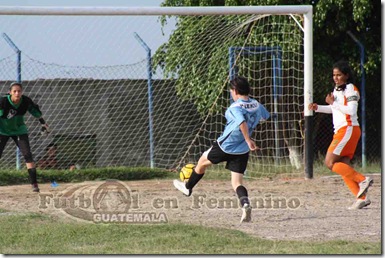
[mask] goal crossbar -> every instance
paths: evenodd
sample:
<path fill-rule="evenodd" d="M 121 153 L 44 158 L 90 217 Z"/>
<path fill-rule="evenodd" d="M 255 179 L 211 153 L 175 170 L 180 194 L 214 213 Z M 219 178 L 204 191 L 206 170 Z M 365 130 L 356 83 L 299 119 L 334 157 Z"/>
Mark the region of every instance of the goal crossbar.
<path fill-rule="evenodd" d="M 49 6 L 34 7 L 30 6 L 4 6 L 0 7 L 0 15 L 101 15 L 105 16 L 122 15 L 216 15 L 255 14 L 289 14 L 293 13 L 300 14 L 312 14 L 312 6 L 302 5 L 304 6 L 248 6 L 226 7 L 110 7 L 75 7 L 57 6 L 53 7 Z"/>

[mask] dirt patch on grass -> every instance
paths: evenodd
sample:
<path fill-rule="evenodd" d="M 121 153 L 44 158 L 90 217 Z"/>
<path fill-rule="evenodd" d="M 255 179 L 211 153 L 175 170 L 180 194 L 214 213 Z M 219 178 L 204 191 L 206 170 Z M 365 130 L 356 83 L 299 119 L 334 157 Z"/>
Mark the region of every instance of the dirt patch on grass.
<path fill-rule="evenodd" d="M 10 186 L 0 187 L 0 208 L 12 212 L 34 212 L 48 214 L 58 219 L 73 220 L 92 221 L 92 215 L 100 211 L 106 211 L 110 214 L 135 213 L 158 215 L 162 213 L 169 223 L 176 223 L 193 224 L 239 230 L 261 238 L 279 240 L 301 240 L 318 241 L 339 240 L 381 242 L 381 175 L 373 175 L 374 183 L 367 194 L 373 203 L 361 210 L 350 210 L 346 209 L 356 200 L 339 177 L 321 177 L 310 180 L 298 179 L 255 180 L 250 179 L 245 182 L 253 208 L 251 223 L 239 223 L 241 212 L 229 181 L 202 180 L 195 189 L 192 197 L 185 197 L 173 187 L 172 180 L 125 181 L 120 183 L 128 190 L 122 193 L 117 185 L 105 187 L 103 192 L 100 188 L 107 181 L 64 184 L 59 183 L 59 187 L 53 187 L 49 184 L 40 184 L 41 194 L 32 193 L 30 185 Z M 69 198 L 75 196 L 76 200 L 60 203 L 60 198 Z M 95 201 L 101 199 L 105 199 L 96 205 Z M 130 202 L 123 201 L 126 197 L 130 198 Z M 77 210 L 68 214 L 69 209 Z"/>

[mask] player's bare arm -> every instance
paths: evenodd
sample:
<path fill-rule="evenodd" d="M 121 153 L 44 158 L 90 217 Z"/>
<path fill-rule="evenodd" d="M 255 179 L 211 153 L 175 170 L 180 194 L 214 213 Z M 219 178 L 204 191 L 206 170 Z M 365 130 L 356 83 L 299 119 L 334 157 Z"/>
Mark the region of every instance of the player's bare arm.
<path fill-rule="evenodd" d="M 254 151 L 259 149 L 258 145 L 257 147 L 254 141 L 250 138 L 246 121 L 245 121 L 240 125 L 240 129 L 245 139 L 245 140 L 249 147 L 251 151 Z"/>

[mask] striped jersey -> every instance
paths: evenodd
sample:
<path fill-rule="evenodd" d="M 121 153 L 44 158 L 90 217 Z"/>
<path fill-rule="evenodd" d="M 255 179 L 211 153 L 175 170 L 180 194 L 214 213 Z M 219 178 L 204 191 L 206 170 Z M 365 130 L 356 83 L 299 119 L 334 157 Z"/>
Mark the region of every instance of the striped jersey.
<path fill-rule="evenodd" d="M 39 106 L 32 101 L 29 97 L 23 95 L 20 102 L 18 104 L 14 104 L 11 100 L 11 95 L 7 95 L 0 98 L 0 135 L 11 136 L 16 136 L 26 134 L 28 133 L 28 130 L 24 120 L 24 116 L 27 111 L 35 117 L 38 118 L 42 116 L 42 112 L 40 111 Z"/>
<path fill-rule="evenodd" d="M 357 111 L 358 109 L 358 103 L 360 96 L 357 87 L 350 83 L 346 85 L 345 90 L 340 90 L 335 88 L 333 92 L 334 97 L 334 101 L 332 105 L 322 105 L 324 106 L 319 105 L 316 112 L 327 113 L 332 113 L 333 117 L 334 134 L 341 128 L 345 126 L 359 126 Z"/>
<path fill-rule="evenodd" d="M 247 100 L 239 99 L 231 104 L 229 108 L 226 110 L 225 115 L 227 122 L 223 133 L 217 140 L 220 147 L 225 153 L 232 154 L 243 154 L 249 152 L 249 148 L 239 127 L 245 120 L 248 127 L 248 131 L 250 136 L 257 125 L 261 121 L 268 119 L 270 116 L 269 112 L 265 108 L 265 107 L 256 100 L 251 98 Z"/>

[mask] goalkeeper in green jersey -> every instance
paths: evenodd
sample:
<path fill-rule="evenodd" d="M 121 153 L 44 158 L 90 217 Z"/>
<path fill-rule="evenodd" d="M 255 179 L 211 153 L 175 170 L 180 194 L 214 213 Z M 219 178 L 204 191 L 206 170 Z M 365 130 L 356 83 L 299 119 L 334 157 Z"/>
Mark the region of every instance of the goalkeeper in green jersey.
<path fill-rule="evenodd" d="M 20 150 L 25 159 L 26 165 L 28 170 L 30 181 L 32 185 L 32 190 L 35 192 L 39 192 L 37 181 L 37 174 L 34 160 L 31 151 L 28 134 L 28 130 L 24 120 L 24 116 L 27 111 L 35 117 L 38 118 L 42 126 L 42 132 L 49 132 L 48 126 L 42 116 L 42 112 L 40 111 L 39 106 L 32 101 L 29 97 L 23 95 L 22 87 L 21 83 L 16 82 L 11 84 L 9 94 L 0 98 L 0 158 L 9 139 L 11 137 Z"/>

